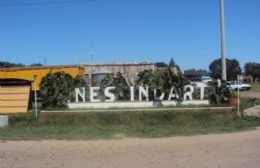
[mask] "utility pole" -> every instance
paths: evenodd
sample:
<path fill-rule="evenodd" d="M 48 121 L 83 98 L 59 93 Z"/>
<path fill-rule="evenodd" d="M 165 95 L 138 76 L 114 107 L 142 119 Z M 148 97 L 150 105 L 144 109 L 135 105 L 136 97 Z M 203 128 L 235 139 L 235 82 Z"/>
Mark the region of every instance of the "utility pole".
<path fill-rule="evenodd" d="M 237 114 L 239 118 L 240 116 L 240 87 L 238 87 L 237 92 L 238 99 L 237 106 Z M 241 81 L 239 79 L 239 75 L 237 75 L 237 82 Z"/>
<path fill-rule="evenodd" d="M 89 76 L 90 82 L 90 86 L 94 85 L 93 84 L 93 80 L 92 82 L 93 78 L 92 80 L 93 75 L 92 77 L 93 69 L 92 71 L 93 66 L 94 54 L 95 53 L 94 48 L 94 43 L 91 39 L 90 44 L 90 54 L 91 60 L 90 71 Z"/>
<path fill-rule="evenodd" d="M 226 64 L 225 46 L 225 27 L 224 12 L 224 0 L 220 0 L 220 19 L 221 35 L 221 51 L 222 73 L 222 80 L 227 80 Z"/>
<path fill-rule="evenodd" d="M 37 104 L 37 97 L 36 84 L 36 79 L 37 75 L 34 75 L 34 94 L 35 108 L 35 113 L 36 119 L 38 117 Z"/>
<path fill-rule="evenodd" d="M 44 66 L 46 66 L 47 65 L 46 56 L 44 56 Z"/>
<path fill-rule="evenodd" d="M 91 63 L 93 63 L 95 51 L 94 50 L 94 43 L 91 39 L 90 44 L 90 51 Z"/>

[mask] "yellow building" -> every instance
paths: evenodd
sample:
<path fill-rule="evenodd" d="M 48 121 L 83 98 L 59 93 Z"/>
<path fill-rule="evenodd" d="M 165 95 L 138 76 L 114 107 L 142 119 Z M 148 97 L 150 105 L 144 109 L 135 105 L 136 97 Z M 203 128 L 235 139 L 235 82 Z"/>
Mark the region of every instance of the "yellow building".
<path fill-rule="evenodd" d="M 22 113 L 26 113 L 28 111 L 30 96 L 30 90 L 32 81 L 25 80 L 19 79 L 14 79 L 8 78 L 10 79 L 1 79 L 0 82 L 0 114 Z"/>
<path fill-rule="evenodd" d="M 36 90 L 39 90 L 39 86 L 42 79 L 44 77 L 50 72 L 53 73 L 58 72 L 62 72 L 62 71 L 69 74 L 73 77 L 75 77 L 78 75 L 83 75 L 84 73 L 84 68 L 80 66 L 76 65 L 67 65 L 63 66 L 49 66 L 29 67 L 19 67 L 5 68 L 1 68 L 0 71 L 0 77 L 3 78 L 7 78 L 5 79 L 11 78 L 22 79 L 27 80 L 34 81 L 34 77 L 36 77 Z M 34 89 L 34 82 L 33 82 L 31 87 L 33 91 Z"/>

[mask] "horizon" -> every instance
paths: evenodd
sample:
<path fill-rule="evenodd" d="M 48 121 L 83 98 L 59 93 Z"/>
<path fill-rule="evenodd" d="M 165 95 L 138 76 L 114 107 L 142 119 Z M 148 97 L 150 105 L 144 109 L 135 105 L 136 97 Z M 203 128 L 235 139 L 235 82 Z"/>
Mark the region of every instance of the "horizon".
<path fill-rule="evenodd" d="M 168 62 L 162 62 L 158 61 L 158 62 L 145 61 L 137 62 L 114 62 L 100 63 L 102 62 L 96 63 L 87 63 L 69 64 L 58 64 L 44 65 L 44 63 L 38 62 L 27 64 L 25 64 L 17 62 L 4 61 L 0 60 L 0 62 L 6 62 L 11 63 L 20 64 L 23 66 L 19 66 L 7 67 L 10 68 L 23 68 L 24 65 L 26 68 L 46 67 L 64 66 L 72 66 L 89 65 L 107 65 L 112 64 L 116 65 L 125 64 L 125 65 L 132 64 L 136 64 L 149 63 L 154 64 L 161 63 L 165 63 L 168 67 L 170 61 Z M 190 70 L 207 70 L 205 71 L 210 72 L 209 68 L 195 68 L 183 69 L 180 64 L 175 64 L 179 67 L 180 67 L 181 72 L 187 71 Z M 240 67 L 242 72 L 244 72 L 244 65 L 239 64 Z M 34 64 L 42 64 L 40 65 L 32 65 Z M 2 68 L 0 68 L 1 69 L 6 69 L 6 67 Z M 229 59 L 228 57 L 227 59 Z M 249 63 L 248 61 L 247 63 Z"/>

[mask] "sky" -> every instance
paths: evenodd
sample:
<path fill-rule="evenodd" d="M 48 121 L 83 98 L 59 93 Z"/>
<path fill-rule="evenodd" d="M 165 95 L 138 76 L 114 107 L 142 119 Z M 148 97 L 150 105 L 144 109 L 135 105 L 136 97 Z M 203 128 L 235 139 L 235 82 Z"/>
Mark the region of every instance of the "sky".
<path fill-rule="evenodd" d="M 45 57 L 47 65 L 51 65 L 87 63 L 91 63 L 91 40 L 94 52 L 93 63 L 138 62 L 142 61 L 159 62 L 169 62 L 172 57 L 182 69 L 199 68 L 208 69 L 209 64 L 215 59 L 220 58 L 220 15 L 219 0 L 0 0 L 0 60 L 26 64 L 37 63 L 44 63 Z M 225 0 L 226 47 L 226 54 L 228 58 L 237 59 L 243 67 L 246 62 L 260 62 L 260 0 Z"/>

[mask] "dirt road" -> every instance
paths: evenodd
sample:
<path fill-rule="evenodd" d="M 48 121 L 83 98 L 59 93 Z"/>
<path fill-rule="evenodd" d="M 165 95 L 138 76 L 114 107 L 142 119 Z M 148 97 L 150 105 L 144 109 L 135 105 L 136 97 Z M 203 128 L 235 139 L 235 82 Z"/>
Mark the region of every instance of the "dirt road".
<path fill-rule="evenodd" d="M 239 93 L 242 95 L 240 96 L 245 97 L 253 97 L 260 98 L 260 92 L 252 91 L 244 91 Z"/>
<path fill-rule="evenodd" d="M 157 168 L 226 168 L 260 168 L 260 127 L 255 130 L 244 132 L 224 134 L 217 134 L 182 137 L 177 137 L 148 139 L 130 138 L 114 140 L 68 141 L 49 140 L 39 141 L 0 141 L 0 168 L 7 168 L 82 168 Z"/>

